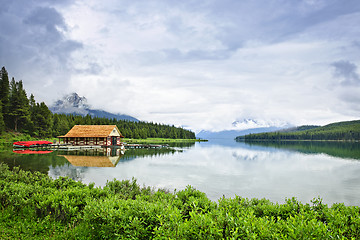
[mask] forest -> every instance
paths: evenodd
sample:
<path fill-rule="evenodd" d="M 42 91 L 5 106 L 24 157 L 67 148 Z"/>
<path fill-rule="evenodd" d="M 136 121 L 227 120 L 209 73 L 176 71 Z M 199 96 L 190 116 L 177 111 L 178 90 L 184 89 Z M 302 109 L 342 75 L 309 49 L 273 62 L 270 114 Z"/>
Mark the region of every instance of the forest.
<path fill-rule="evenodd" d="M 93 117 L 89 115 L 85 116 L 60 114 L 53 114 L 44 102 L 37 103 L 33 94 L 28 98 L 22 81 L 16 81 L 13 77 L 10 82 L 6 68 L 2 67 L 0 75 L 0 134 L 4 131 L 13 131 L 27 134 L 34 137 L 44 138 L 45 137 L 55 137 L 66 134 L 74 125 L 117 125 L 123 136 L 127 138 L 162 138 L 185 139 L 195 139 L 195 132 L 178 127 L 162 124 L 142 121 L 136 122 L 121 120 Z"/>
<path fill-rule="evenodd" d="M 355 120 L 351 121 L 339 122 L 330 124 L 323 126 L 301 126 L 295 129 L 281 131 L 261 133 L 257 134 L 249 134 L 244 136 L 240 136 L 235 139 L 241 141 L 276 141 L 299 140 L 319 140 L 342 141 L 360 141 L 360 120 Z"/>

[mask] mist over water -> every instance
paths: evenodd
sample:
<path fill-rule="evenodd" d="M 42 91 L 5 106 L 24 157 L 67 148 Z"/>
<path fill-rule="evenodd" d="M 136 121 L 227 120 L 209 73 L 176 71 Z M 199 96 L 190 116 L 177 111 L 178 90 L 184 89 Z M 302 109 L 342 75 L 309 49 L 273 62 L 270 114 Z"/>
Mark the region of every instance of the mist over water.
<path fill-rule="evenodd" d="M 37 161 L 40 168 L 54 178 L 61 176 L 67 176 L 85 183 L 93 182 L 98 186 L 104 186 L 107 181 L 115 178 L 119 180 L 136 178 L 139 184 L 153 187 L 179 191 L 190 185 L 201 191 L 205 192 L 209 198 L 215 201 L 223 196 L 230 197 L 239 196 L 249 198 L 265 198 L 275 202 L 283 203 L 286 198 L 295 197 L 303 203 L 309 203 L 313 198 L 321 197 L 325 203 L 330 204 L 341 201 L 347 205 L 360 205 L 360 164 L 359 143 L 266 143 L 250 144 L 221 139 L 213 139 L 208 142 L 196 143 L 190 146 L 175 146 L 170 149 L 155 150 L 157 149 L 129 150 L 117 160 L 114 166 L 108 167 L 97 167 L 75 166 L 55 152 L 47 156 L 48 160 L 43 156 L 37 160 L 35 156 L 29 156 L 30 160 L 25 160 L 26 156 L 17 157 L 14 162 L 26 169 L 31 165 L 33 171 Z M 81 160 L 86 162 L 86 156 Z M 2 157 L 2 161 L 8 162 Z"/>

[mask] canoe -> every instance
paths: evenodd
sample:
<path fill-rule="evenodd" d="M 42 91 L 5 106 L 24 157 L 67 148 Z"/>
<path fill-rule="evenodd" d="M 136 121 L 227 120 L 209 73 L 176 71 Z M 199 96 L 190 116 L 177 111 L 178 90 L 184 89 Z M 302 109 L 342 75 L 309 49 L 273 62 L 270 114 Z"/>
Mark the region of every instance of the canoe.
<path fill-rule="evenodd" d="M 40 151 L 25 149 L 23 150 L 13 150 L 14 153 L 23 154 L 47 154 L 52 152 L 54 152 L 50 150 L 44 151 Z"/>
<path fill-rule="evenodd" d="M 34 147 L 46 146 L 52 144 L 52 142 L 48 141 L 18 141 L 20 142 L 15 142 L 13 143 L 13 147 L 27 148 Z"/>

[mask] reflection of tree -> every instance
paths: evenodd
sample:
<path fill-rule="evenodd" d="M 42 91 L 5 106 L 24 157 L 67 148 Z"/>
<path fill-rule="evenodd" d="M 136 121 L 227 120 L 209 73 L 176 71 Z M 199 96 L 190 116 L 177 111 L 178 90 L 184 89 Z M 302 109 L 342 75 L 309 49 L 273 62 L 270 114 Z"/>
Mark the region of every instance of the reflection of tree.
<path fill-rule="evenodd" d="M 67 163 L 66 159 L 58 156 L 55 152 L 47 154 L 17 154 L 12 152 L 12 149 L 8 149 L 4 151 L 0 151 L 0 161 L 5 163 L 11 168 L 18 166 L 23 170 L 36 171 L 47 174 L 49 170 L 49 167 L 61 166 Z"/>
<path fill-rule="evenodd" d="M 356 142 L 320 141 L 277 141 L 273 142 L 269 141 L 254 141 L 245 143 L 249 145 L 261 146 L 284 149 L 301 152 L 303 153 L 310 154 L 324 153 L 332 156 L 344 158 L 360 159 L 360 143 Z"/>
<path fill-rule="evenodd" d="M 181 151 L 182 150 L 177 150 L 170 148 L 165 148 L 155 149 L 147 148 L 145 149 L 130 149 L 126 150 L 124 155 L 121 159 L 121 161 L 127 161 L 132 160 L 138 157 L 149 157 L 166 155 Z"/>

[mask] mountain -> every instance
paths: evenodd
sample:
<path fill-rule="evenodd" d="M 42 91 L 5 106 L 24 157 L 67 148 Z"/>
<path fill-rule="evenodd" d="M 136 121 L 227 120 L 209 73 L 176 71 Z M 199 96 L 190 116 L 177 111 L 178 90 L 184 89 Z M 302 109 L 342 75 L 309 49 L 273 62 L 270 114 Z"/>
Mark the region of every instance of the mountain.
<path fill-rule="evenodd" d="M 274 140 L 278 141 L 287 140 L 331 140 L 336 141 L 341 140 L 356 141 L 360 141 L 360 120 L 355 120 L 353 121 L 348 121 L 332 123 L 324 126 L 301 126 L 294 130 L 296 131 L 282 131 L 266 133 L 262 133 L 242 136 L 243 137 L 237 137 L 238 140 L 254 141 L 263 140 Z"/>
<path fill-rule="evenodd" d="M 196 136 L 203 139 L 233 139 L 239 136 L 243 135 L 259 133 L 277 131 L 290 127 L 290 124 L 282 121 L 268 121 L 246 118 L 248 119 L 243 119 L 232 122 L 230 130 L 216 131 L 209 131 L 203 130 L 199 132 Z"/>
<path fill-rule="evenodd" d="M 279 132 L 285 133 L 292 132 L 304 131 L 314 129 L 322 126 L 316 125 L 301 125 L 303 126 L 294 127 L 281 130 Z"/>
<path fill-rule="evenodd" d="M 201 130 L 196 136 L 197 138 L 206 139 L 234 139 L 238 136 L 250 134 L 266 132 L 278 131 L 279 130 L 283 128 L 275 127 L 264 127 L 262 128 L 255 128 L 243 130 L 227 130 L 216 132 Z"/>
<path fill-rule="evenodd" d="M 90 105 L 88 105 L 86 97 L 81 97 L 76 93 L 72 93 L 65 96 L 61 99 L 56 101 L 49 109 L 54 113 L 69 114 L 80 115 L 85 116 L 89 114 L 94 117 L 99 117 L 111 119 L 124 120 L 138 122 L 139 120 L 131 116 L 123 114 L 116 114 L 108 112 L 103 110 L 95 109 L 91 109 Z"/>

